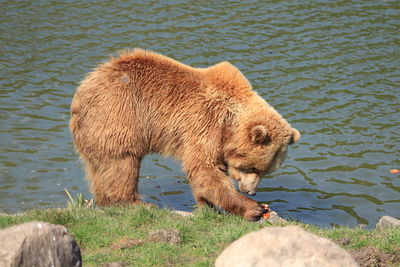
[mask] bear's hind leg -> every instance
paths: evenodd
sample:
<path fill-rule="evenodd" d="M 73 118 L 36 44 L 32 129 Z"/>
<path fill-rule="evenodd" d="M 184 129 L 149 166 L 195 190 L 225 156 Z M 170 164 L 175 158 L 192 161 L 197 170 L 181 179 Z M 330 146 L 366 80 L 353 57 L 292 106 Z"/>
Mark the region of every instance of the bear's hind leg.
<path fill-rule="evenodd" d="M 110 159 L 106 161 L 96 162 L 96 164 L 91 164 L 86 161 L 86 165 L 92 165 L 85 168 L 89 168 L 88 175 L 88 180 L 90 181 L 92 193 L 94 194 L 97 205 L 102 206 L 121 204 L 136 204 L 140 203 L 138 191 L 138 184 L 140 163 L 140 159 L 130 156 L 124 156 L 126 157 L 115 159 Z"/>

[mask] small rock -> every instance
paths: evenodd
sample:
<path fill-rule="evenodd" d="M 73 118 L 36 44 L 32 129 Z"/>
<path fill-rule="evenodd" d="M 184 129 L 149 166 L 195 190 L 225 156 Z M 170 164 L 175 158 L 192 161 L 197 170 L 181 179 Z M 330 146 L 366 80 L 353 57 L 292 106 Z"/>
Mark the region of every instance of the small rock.
<path fill-rule="evenodd" d="M 263 217 L 257 222 L 261 223 L 268 222 L 272 224 L 286 223 L 287 221 L 280 217 L 276 212 L 272 211 L 268 212 L 270 213 L 269 217 L 266 219 Z"/>
<path fill-rule="evenodd" d="M 260 230 L 246 235 L 234 242 L 223 251 L 216 260 L 216 267 L 233 267 L 238 266 L 242 267 L 253 266 L 300 266 L 319 267 L 336 266 L 340 267 L 347 266 L 358 266 L 352 258 L 347 252 L 331 241 L 308 232 L 297 226 L 288 226 L 286 227 L 266 227 Z"/>
<path fill-rule="evenodd" d="M 0 266 L 17 266 L 21 267 L 40 266 L 82 266 L 82 262 L 80 249 L 77 243 L 64 226 L 51 224 L 42 222 L 31 222 L 6 228 L 0 231 L 0 238 L 1 242 L 0 249 Z"/>
<path fill-rule="evenodd" d="M 351 240 L 349 238 L 345 237 L 344 237 L 342 238 L 341 238 L 335 241 L 338 245 L 347 245 L 351 243 Z"/>
<path fill-rule="evenodd" d="M 112 263 L 103 264 L 102 267 L 124 267 L 127 265 L 122 262 L 114 262 Z"/>
<path fill-rule="evenodd" d="M 176 229 L 162 229 L 151 232 L 149 235 L 149 241 L 155 242 L 159 242 L 168 243 L 172 245 L 178 244 L 181 242 L 180 233 L 181 232 Z"/>
<path fill-rule="evenodd" d="M 195 215 L 191 212 L 185 211 L 176 210 L 173 210 L 172 213 L 185 217 L 191 217 Z"/>
<path fill-rule="evenodd" d="M 382 216 L 379 221 L 376 225 L 376 229 L 381 230 L 393 227 L 400 227 L 400 220 L 397 219 L 390 216 Z"/>
<path fill-rule="evenodd" d="M 361 229 L 365 229 L 369 226 L 366 224 L 358 224 L 357 227 Z"/>

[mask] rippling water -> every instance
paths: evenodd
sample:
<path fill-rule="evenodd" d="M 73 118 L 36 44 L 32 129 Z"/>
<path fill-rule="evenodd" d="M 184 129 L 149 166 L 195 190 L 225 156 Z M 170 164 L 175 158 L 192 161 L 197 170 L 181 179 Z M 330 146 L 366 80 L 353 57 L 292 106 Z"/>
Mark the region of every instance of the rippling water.
<path fill-rule="evenodd" d="M 273 209 L 285 217 L 321 225 L 337 224 L 352 226 L 360 224 L 372 225 L 384 214 L 400 218 L 400 177 L 389 173 L 389 169 L 399 167 L 400 17 L 399 1 L 364 1 L 274 1 L 266 3 L 259 1 L 235 1 L 211 3 L 207 1 L 142 1 L 138 3 L 110 1 L 0 1 L 0 137 L 0 210 L 17 211 L 35 207 L 64 206 L 66 201 L 64 189 L 91 197 L 77 156 L 74 151 L 68 128 L 70 102 L 75 89 L 84 74 L 119 50 L 136 47 L 154 50 L 193 66 L 205 67 L 227 59 L 241 69 L 257 91 L 303 134 L 301 141 L 292 147 L 285 166 L 274 174 L 263 178 L 256 200 L 270 203 Z M 146 158 L 142 166 L 140 188 L 146 201 L 179 209 L 192 210 L 194 203 L 190 189 L 179 162 L 152 154 Z"/>

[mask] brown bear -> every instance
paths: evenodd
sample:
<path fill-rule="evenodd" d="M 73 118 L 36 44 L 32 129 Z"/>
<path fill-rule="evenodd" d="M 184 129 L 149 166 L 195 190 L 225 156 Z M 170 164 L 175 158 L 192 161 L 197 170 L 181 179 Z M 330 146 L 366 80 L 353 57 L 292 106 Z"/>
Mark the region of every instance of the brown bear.
<path fill-rule="evenodd" d="M 136 49 L 132 51 L 127 51 L 99 66 L 85 78 L 76 91 L 71 106 L 71 114 L 70 127 L 76 147 L 85 165 L 88 179 L 97 204 L 101 206 L 115 204 L 140 203 L 138 192 L 138 178 L 141 160 L 149 153 L 158 153 L 180 159 L 187 174 L 197 204 L 209 204 L 249 219 L 260 218 L 264 209 L 255 201 L 237 192 L 231 178 L 237 181 L 241 192 L 253 195 L 262 175 L 275 171 L 282 163 L 288 151 L 288 146 L 299 139 L 300 133 L 289 125 L 285 119 L 253 90 L 250 84 L 240 71 L 230 63 L 223 62 L 208 68 L 194 68 L 153 52 Z"/>

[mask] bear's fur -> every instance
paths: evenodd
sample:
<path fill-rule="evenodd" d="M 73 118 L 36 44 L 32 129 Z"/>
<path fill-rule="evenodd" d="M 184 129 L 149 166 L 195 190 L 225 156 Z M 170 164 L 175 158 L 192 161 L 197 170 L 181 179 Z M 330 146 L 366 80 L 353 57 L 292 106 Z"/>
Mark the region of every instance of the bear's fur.
<path fill-rule="evenodd" d="M 136 49 L 121 54 L 98 67 L 86 77 L 78 88 L 72 101 L 70 127 L 76 147 L 85 165 L 88 179 L 97 204 L 101 206 L 105 205 L 131 203 L 140 203 L 138 192 L 138 178 L 141 161 L 145 155 L 154 152 L 180 159 L 189 178 L 195 200 L 199 204 L 207 203 L 250 219 L 262 216 L 263 209 L 257 202 L 237 192 L 230 178 L 237 180 L 241 191 L 253 195 L 262 175 L 276 170 L 282 163 L 286 155 L 288 146 L 299 139 L 300 133 L 289 125 L 278 113 L 253 91 L 248 81 L 237 68 L 226 61 L 207 68 L 194 68 L 153 52 Z"/>

